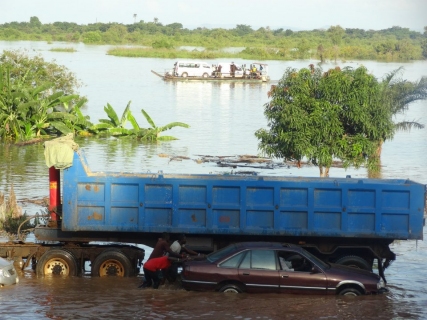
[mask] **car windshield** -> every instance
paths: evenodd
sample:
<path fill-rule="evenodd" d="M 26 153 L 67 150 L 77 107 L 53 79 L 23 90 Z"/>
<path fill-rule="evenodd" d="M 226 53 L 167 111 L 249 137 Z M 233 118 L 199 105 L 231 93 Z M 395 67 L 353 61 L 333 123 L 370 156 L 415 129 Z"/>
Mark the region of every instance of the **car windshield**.
<path fill-rule="evenodd" d="M 219 250 L 212 253 L 207 256 L 207 260 L 211 262 L 214 262 L 228 255 L 234 251 L 235 251 L 236 248 L 235 245 L 231 245 Z"/>

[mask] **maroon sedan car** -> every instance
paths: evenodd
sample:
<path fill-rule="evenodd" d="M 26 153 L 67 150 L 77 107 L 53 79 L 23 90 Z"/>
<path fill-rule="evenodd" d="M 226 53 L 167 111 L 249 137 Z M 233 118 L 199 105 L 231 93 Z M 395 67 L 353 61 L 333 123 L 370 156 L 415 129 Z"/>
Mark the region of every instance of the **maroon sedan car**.
<path fill-rule="evenodd" d="M 379 275 L 368 271 L 334 264 L 327 264 L 297 245 L 266 242 L 245 242 L 231 245 L 208 255 L 204 261 L 188 261 L 183 264 L 183 269 L 181 274 L 183 287 L 188 290 L 231 292 L 239 293 L 244 292 L 254 293 L 263 292 L 317 294 L 332 294 L 358 296 L 358 295 L 382 293 L 387 291 L 384 282 Z"/>

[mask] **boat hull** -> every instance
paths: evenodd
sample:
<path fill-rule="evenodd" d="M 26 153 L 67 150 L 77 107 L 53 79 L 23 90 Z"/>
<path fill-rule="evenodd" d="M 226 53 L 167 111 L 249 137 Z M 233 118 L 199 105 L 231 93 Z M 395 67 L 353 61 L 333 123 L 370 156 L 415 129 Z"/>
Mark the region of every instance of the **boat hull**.
<path fill-rule="evenodd" d="M 271 78 L 267 77 L 263 77 L 259 79 L 239 77 L 184 77 L 180 77 L 168 75 L 163 75 L 159 73 L 152 70 L 151 71 L 151 72 L 166 81 L 183 81 L 188 82 L 197 81 L 220 82 L 233 82 L 256 83 L 260 83 L 269 82 Z"/>

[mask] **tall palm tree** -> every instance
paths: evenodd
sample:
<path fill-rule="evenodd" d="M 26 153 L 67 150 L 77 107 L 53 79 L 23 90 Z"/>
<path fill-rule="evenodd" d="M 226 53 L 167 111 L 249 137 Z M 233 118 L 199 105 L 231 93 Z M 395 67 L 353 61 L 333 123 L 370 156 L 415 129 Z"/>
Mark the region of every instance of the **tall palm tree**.
<path fill-rule="evenodd" d="M 422 77 L 419 81 L 413 82 L 407 80 L 403 80 L 400 76 L 404 69 L 402 66 L 400 68 L 393 70 L 384 77 L 381 83 L 382 89 L 382 100 L 385 108 L 389 108 L 392 116 L 396 116 L 397 114 L 401 114 L 408 110 L 410 104 L 416 101 L 427 99 L 427 77 Z M 418 129 L 423 129 L 425 125 L 414 120 L 415 121 L 403 121 L 395 123 L 394 131 L 403 130 L 409 130 L 413 128 Z M 382 146 L 385 140 L 385 138 L 378 140 L 378 145 L 375 157 L 380 161 L 382 150 Z"/>

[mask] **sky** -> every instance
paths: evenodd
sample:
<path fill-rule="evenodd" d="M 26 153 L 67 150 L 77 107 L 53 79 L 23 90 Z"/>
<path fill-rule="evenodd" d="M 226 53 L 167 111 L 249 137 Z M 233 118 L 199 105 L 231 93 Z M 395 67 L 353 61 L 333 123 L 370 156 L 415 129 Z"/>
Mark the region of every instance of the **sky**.
<path fill-rule="evenodd" d="M 352 28 L 380 30 L 398 26 L 422 33 L 427 25 L 427 0 L 70 0 L 0 0 L 0 24 L 16 21 L 21 22 L 29 22 L 31 16 L 37 16 L 42 23 L 65 22 L 74 22 L 78 24 L 87 24 L 99 22 L 107 23 L 112 22 L 131 24 L 136 21 L 153 22 L 155 17 L 164 25 L 176 22 L 183 24 L 184 28 L 194 29 L 198 27 L 231 29 L 240 24 L 251 26 L 255 30 L 261 27 L 269 27 L 273 30 L 281 28 L 297 31 L 302 30 L 324 29 L 338 25 L 344 28 Z"/>

